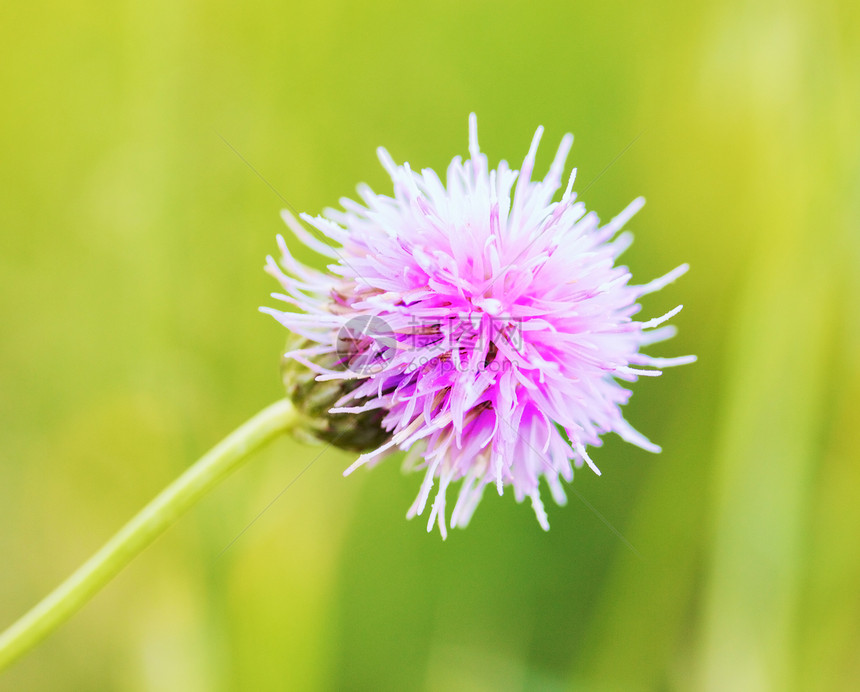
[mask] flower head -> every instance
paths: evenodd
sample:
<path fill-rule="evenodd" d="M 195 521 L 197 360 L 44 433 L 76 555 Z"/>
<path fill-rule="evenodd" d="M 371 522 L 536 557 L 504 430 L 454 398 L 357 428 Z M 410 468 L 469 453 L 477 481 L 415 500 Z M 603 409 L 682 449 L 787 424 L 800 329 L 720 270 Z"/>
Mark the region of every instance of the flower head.
<path fill-rule="evenodd" d="M 542 476 L 557 504 L 566 501 L 561 480 L 572 481 L 574 467 L 585 465 L 600 473 L 587 451 L 609 431 L 653 453 L 660 449 L 631 427 L 620 411 L 632 393 L 621 384 L 661 373 L 658 368 L 692 362 L 696 357 L 656 358 L 639 352 L 643 346 L 670 338 L 675 328 L 661 325 L 679 311 L 681 306 L 658 318 L 637 322 L 638 299 L 667 285 L 687 270 L 686 264 L 644 285 L 630 285 L 630 272 L 615 261 L 631 241 L 630 233 L 618 233 L 644 203 L 640 197 L 604 226 L 575 196 L 573 170 L 559 200 L 555 200 L 573 137 L 566 134 L 544 180 L 531 180 L 542 128 L 538 129 L 519 172 L 502 161 L 493 171 L 478 146 L 476 117 L 470 116 L 469 159 L 453 158 L 444 182 L 430 169 L 415 173 L 406 162 L 398 167 L 384 148 L 379 150 L 380 160 L 393 181 L 393 196 L 380 195 L 363 185 L 357 188 L 361 202 L 341 199 L 342 210 L 326 210 L 324 216 L 300 216 L 337 245 L 321 243 L 287 211 L 283 217 L 294 234 L 309 247 L 332 261 L 327 275 L 296 262 L 279 235 L 280 263 L 269 257 L 267 267 L 287 292 L 273 295 L 301 310 L 262 309 L 308 342 L 284 355 L 317 373 L 317 382 L 343 381 L 342 395 L 330 411 L 333 415 L 378 412 L 386 441 L 361 455 L 345 472 L 376 462 L 395 449 L 408 450 L 407 467 L 424 469 L 424 481 L 407 516 L 422 515 L 436 483 L 427 525 L 447 534 L 446 492 L 450 484 L 462 480 L 450 519 L 451 527 L 467 525 L 487 485 L 511 486 L 518 502 L 529 497 L 541 527 L 549 529 L 538 486 Z"/>

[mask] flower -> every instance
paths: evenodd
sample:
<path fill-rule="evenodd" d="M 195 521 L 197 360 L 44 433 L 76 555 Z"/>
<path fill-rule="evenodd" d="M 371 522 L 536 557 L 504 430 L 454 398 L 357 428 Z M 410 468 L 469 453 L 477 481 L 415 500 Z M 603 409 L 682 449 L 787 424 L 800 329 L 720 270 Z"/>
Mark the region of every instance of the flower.
<path fill-rule="evenodd" d="M 531 179 L 542 128 L 537 130 L 519 173 L 502 161 L 493 171 L 478 146 L 476 117 L 469 120 L 469 159 L 453 158 L 444 182 L 430 169 L 415 173 L 406 162 L 398 167 L 385 149 L 379 148 L 379 159 L 393 181 L 393 196 L 379 195 L 363 184 L 357 188 L 361 202 L 341 199 L 342 210 L 327 209 L 322 217 L 300 216 L 339 246 L 320 242 L 288 212 L 282 213 L 287 225 L 302 243 L 332 261 L 327 275 L 294 260 L 280 235 L 281 265 L 269 256 L 266 270 L 278 279 L 287 294 L 272 294 L 300 311 L 261 308 L 310 344 L 284 354 L 315 372 L 317 382 L 343 381 L 342 397 L 329 412 L 335 415 L 381 410 L 385 442 L 358 457 L 344 475 L 365 464 L 373 464 L 397 448 L 408 451 L 405 467 L 424 469 L 424 480 L 407 517 L 423 514 L 435 482 L 439 481 L 426 526 L 446 536 L 446 492 L 451 482 L 462 481 L 449 525 L 466 527 L 487 486 L 494 483 L 500 495 L 509 484 L 518 503 L 529 497 L 541 527 L 550 528 L 538 486 L 542 476 L 557 504 L 566 502 L 561 480 L 572 481 L 574 468 L 586 465 L 600 475 L 586 448 L 600 446 L 603 433 L 611 432 L 652 453 L 661 450 L 629 425 L 620 411 L 632 393 L 620 383 L 662 374 L 658 368 L 692 362 L 696 357 L 658 358 L 641 353 L 641 347 L 672 337 L 675 328 L 664 325 L 682 306 L 654 319 L 635 321 L 640 297 L 660 289 L 687 271 L 685 264 L 644 285 L 629 285 L 630 272 L 615 262 L 632 241 L 629 232 L 616 235 L 645 202 L 639 197 L 605 226 L 575 198 L 575 168 L 559 200 L 554 201 L 573 139 L 566 134 L 544 180 Z"/>

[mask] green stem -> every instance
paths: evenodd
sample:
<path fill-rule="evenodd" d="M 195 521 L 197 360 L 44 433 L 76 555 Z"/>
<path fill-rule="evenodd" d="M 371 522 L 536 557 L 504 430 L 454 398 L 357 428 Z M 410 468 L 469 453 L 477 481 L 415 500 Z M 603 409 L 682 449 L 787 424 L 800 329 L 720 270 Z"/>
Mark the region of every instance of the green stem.
<path fill-rule="evenodd" d="M 80 608 L 128 563 L 210 490 L 245 461 L 251 453 L 278 435 L 295 427 L 302 417 L 286 398 L 264 409 L 233 432 L 213 448 L 160 493 L 75 572 L 31 610 L 0 635 L 0 672 L 47 636 Z"/>

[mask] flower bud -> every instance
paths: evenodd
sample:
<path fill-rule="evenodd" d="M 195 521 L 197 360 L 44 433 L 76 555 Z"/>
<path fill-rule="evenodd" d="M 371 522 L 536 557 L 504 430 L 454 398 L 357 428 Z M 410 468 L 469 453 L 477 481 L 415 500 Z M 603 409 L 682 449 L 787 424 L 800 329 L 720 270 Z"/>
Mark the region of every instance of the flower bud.
<path fill-rule="evenodd" d="M 359 386 L 361 381 L 356 379 L 316 381 L 316 374 L 304 365 L 288 357 L 283 357 L 281 365 L 281 372 L 287 395 L 296 407 L 306 418 L 308 424 L 297 429 L 294 434 L 304 441 L 324 442 L 348 451 L 364 452 L 377 448 L 389 439 L 390 433 L 383 429 L 382 420 L 386 414 L 385 409 L 376 409 L 356 414 L 346 413 L 329 413 L 330 409 L 347 394 Z M 315 362 L 326 368 L 337 369 L 340 358 L 337 352 L 314 357 Z M 287 343 L 286 352 L 291 352 L 314 344 L 308 339 L 292 336 Z"/>

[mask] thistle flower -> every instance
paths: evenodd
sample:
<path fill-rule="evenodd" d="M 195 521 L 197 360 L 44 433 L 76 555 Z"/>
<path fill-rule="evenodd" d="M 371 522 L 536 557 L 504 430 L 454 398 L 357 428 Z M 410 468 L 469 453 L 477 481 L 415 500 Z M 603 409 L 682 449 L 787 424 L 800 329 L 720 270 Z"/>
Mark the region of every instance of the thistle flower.
<path fill-rule="evenodd" d="M 337 245 L 320 242 L 287 211 L 282 216 L 299 241 L 331 261 L 325 274 L 298 263 L 279 235 L 280 263 L 269 257 L 266 270 L 277 278 L 287 293 L 272 295 L 299 310 L 262 309 L 308 342 L 284 355 L 314 372 L 318 383 L 341 382 L 341 394 L 330 415 L 378 413 L 383 435 L 344 472 L 375 463 L 397 449 L 408 450 L 405 466 L 424 470 L 424 480 L 407 517 L 423 514 L 435 483 L 439 482 L 427 519 L 446 537 L 446 493 L 449 485 L 462 480 L 449 525 L 466 527 L 488 484 L 500 493 L 510 484 L 517 502 L 529 498 L 541 527 L 550 528 L 538 486 L 542 476 L 557 504 L 566 502 L 561 480 L 572 481 L 574 468 L 586 465 L 600 475 L 586 448 L 601 446 L 601 435 L 610 432 L 650 452 L 661 451 L 623 419 L 621 408 L 632 394 L 621 383 L 662 374 L 658 368 L 692 362 L 696 357 L 658 358 L 641 353 L 641 347 L 672 337 L 675 328 L 661 325 L 681 310 L 680 306 L 655 319 L 635 321 L 640 297 L 660 289 L 687 271 L 685 264 L 644 285 L 630 285 L 630 272 L 615 261 L 631 242 L 630 233 L 617 233 L 645 202 L 639 197 L 605 226 L 576 199 L 574 168 L 559 200 L 555 200 L 573 138 L 566 134 L 544 180 L 531 180 L 542 129 L 538 128 L 519 172 L 502 162 L 492 171 L 478 145 L 476 117 L 469 120 L 469 159 L 453 158 L 444 182 L 430 169 L 415 173 L 406 162 L 398 167 L 385 149 L 379 149 L 379 159 L 393 181 L 393 196 L 379 195 L 363 184 L 357 189 L 361 202 L 341 199 L 342 210 L 327 209 L 322 217 L 300 216 Z"/>

